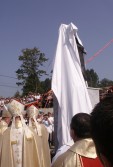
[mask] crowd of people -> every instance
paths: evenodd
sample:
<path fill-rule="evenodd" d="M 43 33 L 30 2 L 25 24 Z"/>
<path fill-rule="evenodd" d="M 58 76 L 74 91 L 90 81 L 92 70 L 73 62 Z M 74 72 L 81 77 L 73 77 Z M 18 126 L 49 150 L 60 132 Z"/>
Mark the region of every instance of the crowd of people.
<path fill-rule="evenodd" d="M 27 107 L 27 103 L 29 106 L 29 103 L 33 103 L 39 108 L 52 108 L 53 106 L 53 92 L 54 91 L 50 90 L 49 91 L 43 94 L 37 93 L 35 93 L 29 92 L 27 96 L 19 97 L 7 97 L 9 98 L 0 97 L 0 112 L 1 112 L 4 105 L 5 104 L 9 103 L 13 98 L 15 98 L 21 102 L 22 103 L 26 105 Z"/>
<path fill-rule="evenodd" d="M 39 107 L 35 106 L 34 101 L 24 104 L 18 99 L 10 99 L 10 101 L 3 104 L 1 120 L 0 121 L 0 167 L 62 167 L 113 167 L 113 157 L 112 159 L 113 152 L 113 146 L 112 142 L 113 138 L 113 94 L 110 93 L 98 103 L 90 114 L 83 113 L 79 113 L 73 116 L 70 125 L 70 133 L 72 140 L 67 143 L 58 149 L 53 159 L 51 159 L 50 149 L 50 145 L 52 145 L 54 133 L 54 120 L 53 113 L 47 113 L 39 112 Z"/>

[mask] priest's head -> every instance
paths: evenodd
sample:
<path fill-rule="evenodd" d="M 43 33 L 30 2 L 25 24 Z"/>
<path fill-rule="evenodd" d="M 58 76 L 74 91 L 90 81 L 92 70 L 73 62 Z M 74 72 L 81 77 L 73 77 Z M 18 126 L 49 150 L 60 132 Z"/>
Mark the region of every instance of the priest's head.
<path fill-rule="evenodd" d="M 2 120 L 4 120 L 9 126 L 10 120 L 11 122 L 11 117 L 12 117 L 9 111 L 8 112 L 7 104 L 5 105 L 4 103 L 2 114 Z"/>
<path fill-rule="evenodd" d="M 98 103 L 93 110 L 93 112 L 91 114 L 91 118 L 92 136 L 93 137 L 97 150 L 97 152 L 100 158 L 106 167 L 110 167 L 113 166 L 113 94 L 110 94 Z"/>
<path fill-rule="evenodd" d="M 39 111 L 37 107 L 33 104 L 29 105 L 31 106 L 28 106 L 26 110 L 29 118 L 30 118 L 32 121 L 35 117 L 36 119 L 39 113 Z"/>
<path fill-rule="evenodd" d="M 14 126 L 15 122 L 18 122 L 20 120 L 23 124 L 24 122 L 23 116 L 27 113 L 26 112 L 24 109 L 24 104 L 23 104 L 15 99 L 13 99 L 10 101 L 11 102 L 7 104 L 8 111 L 9 111 L 13 118 L 12 122 Z"/>
<path fill-rule="evenodd" d="M 80 139 L 91 138 L 91 130 L 90 119 L 90 115 L 86 113 L 79 113 L 74 116 L 73 117 L 71 121 L 70 128 L 70 132 L 71 136 L 74 141 L 75 142 Z"/>
<path fill-rule="evenodd" d="M 14 99 L 13 99 L 9 102 L 11 103 L 8 103 L 7 107 L 9 112 L 10 112 L 13 117 L 15 117 L 23 115 L 24 111 L 24 104 L 23 104 L 20 102 Z"/>

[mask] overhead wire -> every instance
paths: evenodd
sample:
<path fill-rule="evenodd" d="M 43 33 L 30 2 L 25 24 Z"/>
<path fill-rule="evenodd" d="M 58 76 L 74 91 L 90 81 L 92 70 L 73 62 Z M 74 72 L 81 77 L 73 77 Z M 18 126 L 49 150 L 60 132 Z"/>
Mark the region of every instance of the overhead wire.
<path fill-rule="evenodd" d="M 8 85 L 0 85 L 0 86 L 5 87 L 16 88 L 17 89 L 19 87 Z"/>
<path fill-rule="evenodd" d="M 97 52 L 84 63 L 87 64 L 93 60 L 93 59 L 99 55 L 100 55 L 101 52 L 104 52 L 102 51 L 111 45 L 112 42 L 113 44 L 113 39 L 112 39 L 106 44 Z"/>
<path fill-rule="evenodd" d="M 10 85 L 6 85 L 2 83 L 3 84 L 0 84 L 1 87 L 8 87 L 17 89 L 18 87 Z M 0 73 L 0 77 L 4 77 L 13 79 L 17 79 L 17 78 L 5 75 L 1 74 Z"/>
<path fill-rule="evenodd" d="M 1 77 L 8 77 L 6 78 L 18 79 L 14 77 L 13 77 L 0 74 Z"/>

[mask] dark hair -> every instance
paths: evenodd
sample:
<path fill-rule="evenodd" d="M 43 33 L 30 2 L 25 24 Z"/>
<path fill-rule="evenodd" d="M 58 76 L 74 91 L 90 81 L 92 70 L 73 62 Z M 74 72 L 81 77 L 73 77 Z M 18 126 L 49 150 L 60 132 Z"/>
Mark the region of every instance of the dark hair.
<path fill-rule="evenodd" d="M 99 102 L 93 110 L 91 114 L 91 118 L 92 136 L 93 137 L 97 150 L 98 154 L 100 154 L 100 153 L 104 155 L 113 166 L 113 94 L 109 96 L 104 98 L 101 102 Z"/>
<path fill-rule="evenodd" d="M 72 130 L 73 129 L 78 138 L 90 138 L 91 136 L 91 132 L 90 119 L 90 115 L 86 113 L 79 113 L 74 116 L 73 117 L 71 121 L 71 122 L 70 126 Z"/>

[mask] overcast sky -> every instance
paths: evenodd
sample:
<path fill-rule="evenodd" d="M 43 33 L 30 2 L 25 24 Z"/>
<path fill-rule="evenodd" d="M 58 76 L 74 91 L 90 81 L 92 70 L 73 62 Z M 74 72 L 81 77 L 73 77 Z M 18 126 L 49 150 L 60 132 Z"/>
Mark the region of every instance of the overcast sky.
<path fill-rule="evenodd" d="M 16 76 L 15 71 L 19 68 L 20 64 L 17 57 L 21 54 L 21 50 L 27 48 L 32 48 L 36 46 L 38 48 L 49 58 L 49 61 L 46 70 L 49 72 L 52 66 L 52 61 L 54 57 L 55 52 L 58 38 L 58 31 L 61 24 L 68 24 L 72 22 L 74 24 L 78 27 L 78 34 L 88 54 L 85 56 L 85 60 L 87 60 L 103 47 L 108 42 L 113 39 L 113 0 L 94 0 L 96 1 L 88 0 L 33 0 L 1 0 L 0 9 L 0 96 L 13 96 L 16 91 L 21 89 L 16 87 L 16 79 L 14 79 Z M 103 50 L 100 55 L 86 65 L 86 68 L 93 68 L 98 75 L 100 79 L 107 78 L 113 81 L 113 43 Z M 2 75 L 9 76 L 14 78 L 3 77 Z"/>

